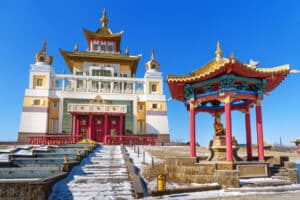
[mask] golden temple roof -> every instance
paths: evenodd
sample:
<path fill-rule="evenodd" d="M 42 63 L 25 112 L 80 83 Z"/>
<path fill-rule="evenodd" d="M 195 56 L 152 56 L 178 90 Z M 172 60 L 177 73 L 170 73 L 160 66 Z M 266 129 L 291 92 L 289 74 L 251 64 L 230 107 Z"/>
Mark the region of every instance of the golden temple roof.
<path fill-rule="evenodd" d="M 266 93 L 271 91 L 279 85 L 289 73 L 298 73 L 298 70 L 290 70 L 290 66 L 288 64 L 274 67 L 270 68 L 258 68 L 257 66 L 259 62 L 251 60 L 249 64 L 245 64 L 235 58 L 233 53 L 227 58 L 222 57 L 222 50 L 218 41 L 215 54 L 217 55 L 213 60 L 195 70 L 190 73 L 183 75 L 168 75 L 167 78 L 168 85 L 171 93 L 172 98 L 177 100 L 184 101 L 185 88 L 185 84 L 187 84 L 209 80 L 220 76 L 228 74 L 232 74 L 243 77 L 248 78 L 254 78 L 264 80 L 266 81 L 265 89 L 264 92 Z"/>
<path fill-rule="evenodd" d="M 220 70 L 225 72 L 225 68 L 230 64 L 232 64 L 229 59 L 225 58 L 221 58 L 223 59 L 220 61 L 213 60 L 207 64 L 186 75 L 168 75 L 167 80 L 168 78 L 168 82 L 185 82 L 190 81 L 192 82 L 199 79 L 207 79 L 204 77 L 207 77 L 211 75 Z M 264 78 L 262 77 L 270 75 L 275 74 L 279 74 L 283 72 L 289 72 L 290 68 L 288 64 L 270 68 L 258 68 L 250 66 L 241 62 L 237 60 L 234 60 L 234 64 L 237 66 L 244 68 L 243 70 L 237 70 L 239 71 L 243 71 L 248 72 L 248 76 L 251 77 Z M 243 75 L 247 76 L 245 73 Z"/>
<path fill-rule="evenodd" d="M 103 14 L 100 20 L 100 21 L 102 25 L 95 31 L 97 32 L 93 32 L 86 30 L 88 29 L 83 29 L 84 32 L 87 39 L 88 40 L 92 39 L 93 38 L 110 38 L 110 39 L 114 38 L 118 38 L 120 39 L 123 33 L 123 31 L 122 31 L 118 33 L 112 33 L 112 32 L 108 27 L 107 25 L 109 20 L 108 19 L 106 16 L 106 11 L 104 8 L 103 13 Z"/>
<path fill-rule="evenodd" d="M 141 55 L 132 56 L 120 54 L 103 53 L 95 52 L 90 52 L 74 51 L 76 52 L 61 50 L 63 49 L 59 49 L 69 68 L 72 73 L 73 71 L 74 63 L 82 63 L 85 61 L 95 62 L 108 63 L 118 63 L 129 64 L 131 69 L 131 71 L 134 75 L 136 73 L 136 69 Z"/>
<path fill-rule="evenodd" d="M 167 79 L 169 83 L 170 82 L 189 82 L 200 81 L 205 80 L 211 78 L 216 75 L 223 73 L 235 73 L 239 75 L 247 77 L 260 78 L 265 78 L 270 75 L 273 75 L 283 73 L 289 73 L 290 69 L 289 65 L 283 65 L 271 68 L 257 68 L 258 61 L 256 65 L 249 64 L 245 64 L 234 58 L 234 54 L 231 53 L 229 58 L 222 58 L 222 52 L 219 40 L 217 43 L 217 47 L 215 52 L 216 58 L 211 61 L 203 66 L 186 75 L 168 75 Z"/>

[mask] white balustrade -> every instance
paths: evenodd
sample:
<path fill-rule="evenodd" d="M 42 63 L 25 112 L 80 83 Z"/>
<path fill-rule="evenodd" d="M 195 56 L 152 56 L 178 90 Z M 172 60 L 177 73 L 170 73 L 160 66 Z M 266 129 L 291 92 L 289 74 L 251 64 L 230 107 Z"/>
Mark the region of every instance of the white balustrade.
<path fill-rule="evenodd" d="M 52 77 L 54 80 L 59 82 L 58 86 L 53 86 L 52 89 L 54 90 L 71 91 L 99 93 L 114 93 L 119 94 L 117 93 L 132 94 L 144 94 L 145 84 L 143 78 L 118 77 L 110 77 L 88 76 L 76 75 L 68 74 L 70 75 L 62 74 L 53 74 Z"/>

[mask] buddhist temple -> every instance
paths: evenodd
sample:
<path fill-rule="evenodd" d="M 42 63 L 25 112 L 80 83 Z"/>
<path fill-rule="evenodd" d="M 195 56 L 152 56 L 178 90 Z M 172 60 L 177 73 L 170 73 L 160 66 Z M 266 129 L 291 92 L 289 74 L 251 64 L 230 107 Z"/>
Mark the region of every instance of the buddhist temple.
<path fill-rule="evenodd" d="M 42 49 L 35 55 L 35 63 L 30 66 L 29 85 L 25 92 L 23 107 L 18 138 L 18 142 L 45 143 L 66 142 L 73 143 L 83 139 L 93 140 L 97 142 L 106 143 L 111 137 L 122 139 L 134 136 L 146 138 L 151 136 L 157 142 L 169 142 L 169 131 L 166 102 L 166 98 L 163 92 L 163 76 L 159 70 L 160 66 L 152 50 L 151 57 L 145 65 L 145 72 L 144 77 L 135 77 L 141 55 L 131 55 L 127 47 L 122 53 L 121 41 L 124 32 L 113 33 L 108 26 L 108 19 L 104 8 L 100 22 L 100 26 L 95 32 L 83 29 L 87 44 L 87 48 L 80 50 L 79 45 L 75 44 L 74 50 L 59 50 L 69 69 L 70 73 L 55 73 L 53 66 L 53 57 L 48 55 L 46 48 L 46 41 L 44 41 Z"/>
<path fill-rule="evenodd" d="M 242 62 L 235 58 L 233 52 L 228 58 L 222 57 L 222 49 L 218 41 L 215 53 L 215 58 L 208 63 L 186 75 L 168 75 L 167 80 L 171 95 L 173 99 L 183 102 L 189 111 L 190 123 L 190 156 L 196 157 L 195 140 L 195 115 L 200 112 L 206 112 L 211 114 L 215 119 L 215 135 L 209 146 L 211 150 L 218 158 L 211 157 L 212 160 L 225 160 L 230 161 L 239 159 L 236 154 L 238 148 L 238 144 L 233 135 L 232 130 L 232 126 L 231 111 L 237 110 L 245 114 L 245 128 L 247 152 L 248 160 L 252 160 L 252 148 L 250 117 L 249 110 L 254 106 L 256 113 L 256 126 L 258 154 L 258 160 L 264 160 L 264 149 L 263 126 L 261 103 L 265 94 L 269 94 L 273 90 L 283 81 L 288 74 L 296 71 L 290 69 L 289 65 L 285 65 L 269 68 L 258 68 L 259 62 L 251 60 L 248 64 Z M 224 128 L 219 118 L 224 112 L 225 118 L 225 125 Z"/>

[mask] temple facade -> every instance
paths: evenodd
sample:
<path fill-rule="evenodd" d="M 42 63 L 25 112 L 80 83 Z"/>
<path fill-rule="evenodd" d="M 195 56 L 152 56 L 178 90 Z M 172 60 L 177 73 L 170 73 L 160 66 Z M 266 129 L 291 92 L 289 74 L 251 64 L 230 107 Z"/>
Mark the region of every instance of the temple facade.
<path fill-rule="evenodd" d="M 160 65 L 154 56 L 153 49 L 151 59 L 145 64 L 146 70 L 144 76 L 140 78 L 136 77 L 136 72 L 141 55 L 130 55 L 127 47 L 125 53 L 121 53 L 121 41 L 123 32 L 113 33 L 108 27 L 108 21 L 105 9 L 100 20 L 101 24 L 100 28 L 94 32 L 83 29 L 87 44 L 87 49 L 81 52 L 76 44 L 73 51 L 59 50 L 71 73 L 56 74 L 52 66 L 53 58 L 46 53 L 46 41 L 41 49 L 35 56 L 35 63 L 30 66 L 30 73 L 29 86 L 25 91 L 21 120 L 19 130 L 18 141 L 27 143 L 30 136 L 51 135 L 72 135 L 74 141 L 84 137 L 98 142 L 105 142 L 106 136 L 125 136 L 129 135 L 156 136 L 158 141 L 169 142 L 169 131 L 166 102 L 166 98 L 163 92 L 163 79 L 162 74 L 159 70 Z"/>

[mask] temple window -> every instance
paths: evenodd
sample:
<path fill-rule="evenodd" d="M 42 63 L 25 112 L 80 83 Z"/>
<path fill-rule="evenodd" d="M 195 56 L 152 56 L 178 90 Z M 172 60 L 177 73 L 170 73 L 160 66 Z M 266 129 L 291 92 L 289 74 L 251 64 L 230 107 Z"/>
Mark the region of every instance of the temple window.
<path fill-rule="evenodd" d="M 144 122 L 140 120 L 138 122 L 138 130 L 140 134 L 143 134 L 144 132 Z"/>
<path fill-rule="evenodd" d="M 93 44 L 93 49 L 94 51 L 98 51 L 99 49 L 99 45 L 96 43 Z"/>
<path fill-rule="evenodd" d="M 154 83 L 151 87 L 151 92 L 157 92 L 157 85 L 155 84 Z"/>
<path fill-rule="evenodd" d="M 76 75 L 83 75 L 83 72 L 77 71 L 76 70 Z"/>
<path fill-rule="evenodd" d="M 152 103 L 152 109 L 157 109 L 158 108 L 158 104 L 154 103 L 153 105 Z"/>
<path fill-rule="evenodd" d="M 58 102 L 56 101 L 54 101 L 52 105 L 53 109 L 58 109 Z"/>
<path fill-rule="evenodd" d="M 40 105 L 40 100 L 38 99 L 34 99 L 32 104 L 35 105 Z"/>
<path fill-rule="evenodd" d="M 57 133 L 58 129 L 57 130 L 58 124 L 58 120 L 56 119 L 52 119 L 51 121 L 51 125 L 52 133 Z"/>
<path fill-rule="evenodd" d="M 139 105 L 139 112 L 143 112 L 144 110 L 144 105 Z"/>
<path fill-rule="evenodd" d="M 78 88 L 82 89 L 83 87 L 83 80 L 77 80 L 77 88 Z"/>
<path fill-rule="evenodd" d="M 99 82 L 97 81 L 92 81 L 92 89 L 99 89 Z"/>
<path fill-rule="evenodd" d="M 105 46 L 105 44 L 101 44 L 101 51 L 105 51 L 106 44 Z"/>
<path fill-rule="evenodd" d="M 92 72 L 92 76 L 111 76 L 111 74 L 112 74 L 110 70 L 93 70 Z"/>
<path fill-rule="evenodd" d="M 37 79 L 37 86 L 43 86 L 43 79 Z"/>
<path fill-rule="evenodd" d="M 111 52 L 113 51 L 113 47 L 112 44 L 109 44 L 108 47 L 108 51 Z"/>

